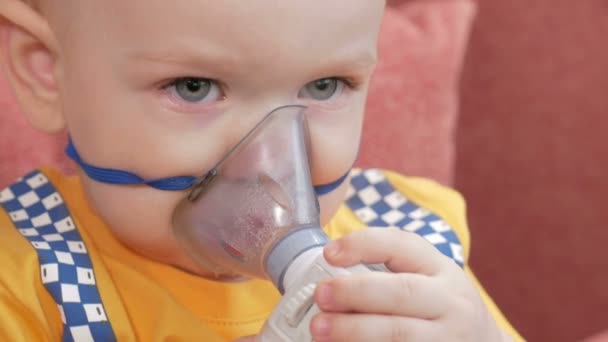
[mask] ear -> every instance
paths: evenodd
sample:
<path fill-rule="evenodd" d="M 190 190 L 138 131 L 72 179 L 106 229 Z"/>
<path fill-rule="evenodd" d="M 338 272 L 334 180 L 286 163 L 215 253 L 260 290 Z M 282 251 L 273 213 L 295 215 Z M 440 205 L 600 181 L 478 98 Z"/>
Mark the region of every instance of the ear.
<path fill-rule="evenodd" d="M 56 43 L 55 38 L 47 22 L 40 13 L 21 1 L 13 0 L 2 0 L 4 3 L 0 5 L 0 30 L 2 34 L 0 42 L 0 61 L 23 112 L 29 122 L 34 128 L 49 133 L 55 133 L 64 129 L 65 124 L 61 109 L 60 99 L 57 78 Z"/>

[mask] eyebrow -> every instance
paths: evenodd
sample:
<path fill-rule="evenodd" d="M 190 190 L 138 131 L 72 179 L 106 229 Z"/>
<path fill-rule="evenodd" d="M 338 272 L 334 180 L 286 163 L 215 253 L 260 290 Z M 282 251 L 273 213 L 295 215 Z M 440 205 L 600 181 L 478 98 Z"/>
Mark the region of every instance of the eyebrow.
<path fill-rule="evenodd" d="M 219 68 L 224 69 L 228 72 L 237 68 L 240 63 L 234 58 L 230 57 L 226 54 L 198 51 L 189 48 L 187 49 L 183 49 L 183 53 L 177 51 L 177 49 L 164 51 L 157 51 L 135 52 L 128 55 L 128 59 L 139 62 L 148 62 L 158 64 L 167 64 L 206 69 L 212 66 L 216 69 Z"/>
<path fill-rule="evenodd" d="M 243 68 L 243 64 L 242 56 L 236 56 L 220 51 L 203 51 L 196 49 L 188 48 L 184 48 L 182 52 L 178 52 L 177 49 L 162 51 L 153 51 L 135 52 L 128 55 L 131 60 L 141 61 L 159 64 L 163 64 L 176 65 L 198 69 L 213 69 L 214 72 L 231 75 L 241 72 Z M 377 54 L 375 49 L 369 50 L 365 49 L 361 51 L 353 52 L 349 49 L 345 52 L 340 52 L 330 56 L 317 64 L 316 73 L 343 72 L 348 72 L 352 70 L 366 70 L 375 66 L 377 62 Z M 248 65 L 247 70 L 252 68 Z"/>
<path fill-rule="evenodd" d="M 375 66 L 377 62 L 377 54 L 375 49 L 370 50 L 364 50 L 353 53 L 337 53 L 335 56 L 331 56 L 325 61 L 327 65 L 329 65 L 339 69 L 341 67 L 352 69 L 366 69 Z"/>

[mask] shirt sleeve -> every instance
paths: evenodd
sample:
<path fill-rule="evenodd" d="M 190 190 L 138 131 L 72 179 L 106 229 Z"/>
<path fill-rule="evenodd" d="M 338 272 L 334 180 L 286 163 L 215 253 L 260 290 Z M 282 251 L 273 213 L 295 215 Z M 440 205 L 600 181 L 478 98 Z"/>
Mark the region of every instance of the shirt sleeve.
<path fill-rule="evenodd" d="M 41 284 L 37 256 L 33 254 L 32 249 L 15 228 L 5 212 L 0 207 L 0 341 L 28 342 L 33 341 L 52 341 L 61 340 L 61 320 L 58 314 L 49 316 L 48 312 L 53 310 L 57 312 L 57 307 Z"/>
<path fill-rule="evenodd" d="M 48 341 L 57 340 L 60 336 L 52 336 L 51 332 L 46 323 L 38 319 L 36 314 L 26 305 L 18 300 L 5 286 L 4 284 L 0 284 L 0 340 L 5 341 L 23 342 L 36 341 Z"/>

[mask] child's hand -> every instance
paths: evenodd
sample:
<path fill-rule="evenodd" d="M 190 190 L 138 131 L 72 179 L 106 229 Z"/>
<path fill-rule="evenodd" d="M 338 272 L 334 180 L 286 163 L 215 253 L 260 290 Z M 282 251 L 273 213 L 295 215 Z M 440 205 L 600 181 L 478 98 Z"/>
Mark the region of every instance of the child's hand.
<path fill-rule="evenodd" d="M 420 236 L 395 229 L 364 229 L 334 242 L 326 247 L 325 256 L 328 262 L 334 266 L 347 267 L 360 263 L 373 264 L 384 263 L 394 273 L 376 272 L 329 279 L 320 283 L 315 292 L 315 300 L 322 311 L 311 321 L 311 331 L 316 342 L 330 341 L 473 341 L 486 342 L 511 340 L 506 334 L 500 331 L 484 304 L 475 287 L 457 265 Z"/>

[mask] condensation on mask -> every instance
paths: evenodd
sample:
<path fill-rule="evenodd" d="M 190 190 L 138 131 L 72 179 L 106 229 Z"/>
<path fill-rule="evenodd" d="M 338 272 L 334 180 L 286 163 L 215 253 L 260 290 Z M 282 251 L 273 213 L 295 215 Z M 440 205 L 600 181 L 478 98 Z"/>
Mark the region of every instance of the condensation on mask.
<path fill-rule="evenodd" d="M 259 123 L 210 171 L 197 181 L 188 197 L 183 199 L 174 210 L 173 227 L 178 240 L 197 263 L 219 276 L 236 274 L 253 277 L 270 279 L 278 286 L 286 268 L 293 259 L 308 249 L 324 245 L 327 241 L 327 237 L 320 228 L 318 203 L 311 180 L 309 161 L 309 137 L 305 114 L 306 107 L 296 106 L 285 106 L 272 111 Z"/>

